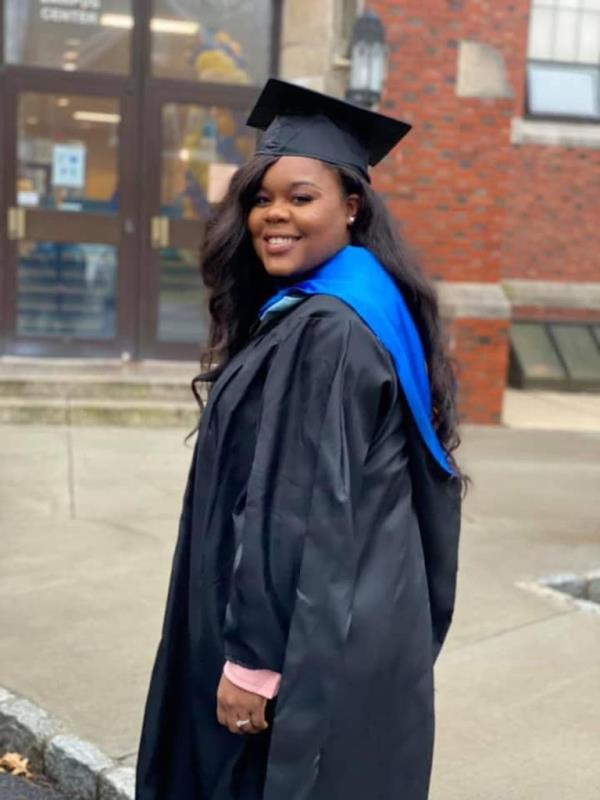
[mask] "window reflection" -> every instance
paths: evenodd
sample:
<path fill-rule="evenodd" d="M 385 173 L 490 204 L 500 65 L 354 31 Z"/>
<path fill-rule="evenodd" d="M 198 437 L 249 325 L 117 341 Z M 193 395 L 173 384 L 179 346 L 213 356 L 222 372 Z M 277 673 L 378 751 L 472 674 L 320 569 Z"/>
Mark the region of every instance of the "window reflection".
<path fill-rule="evenodd" d="M 151 24 L 153 73 L 158 76 L 237 84 L 262 84 L 270 72 L 273 24 L 273 0 L 154 0 Z M 131 39 L 134 22 L 132 0 L 4 0 L 4 49 L 8 63 L 57 69 L 125 74 L 130 71 Z"/>
<path fill-rule="evenodd" d="M 597 68 L 555 64 L 538 64 L 530 62 L 528 66 L 529 113 L 541 115 L 558 115 L 600 119 L 600 72 Z"/>
<path fill-rule="evenodd" d="M 203 219 L 208 215 L 211 203 L 217 202 L 221 197 L 233 172 L 252 155 L 256 137 L 244 126 L 248 111 L 214 106 L 208 107 L 174 104 L 168 104 L 163 107 L 163 138 L 161 200 L 161 213 L 166 216 L 188 219 Z"/>
<path fill-rule="evenodd" d="M 49 241 L 25 242 L 19 244 L 18 266 L 17 333 L 22 336 L 71 337 L 90 339 L 110 339 L 116 335 L 116 295 L 117 251 L 115 246 L 97 243 L 69 243 Z"/>
<path fill-rule="evenodd" d="M 576 380 L 600 382 L 600 352 L 596 344 L 592 331 L 588 325 L 566 324 L 551 324 L 549 327 L 558 350 L 571 378 Z"/>
<path fill-rule="evenodd" d="M 131 0 L 88 0 L 78 3 L 50 0 L 4 0 L 4 22 L 6 59 L 9 63 L 75 71 L 91 71 L 123 74 L 129 72 L 132 22 Z M 111 18 L 116 16 L 122 20 L 130 20 L 131 24 L 114 24 Z"/>
<path fill-rule="evenodd" d="M 600 0 L 533 0 L 529 28 L 528 59 L 528 111 L 531 115 L 600 119 Z"/>
<path fill-rule="evenodd" d="M 210 322 L 199 271 L 199 256 L 197 252 L 180 248 L 173 247 L 160 250 L 160 289 L 158 339 L 163 342 L 185 342 L 203 345 L 207 343 Z"/>
<path fill-rule="evenodd" d="M 117 214 L 119 203 L 117 181 L 120 114 L 118 100 L 109 98 L 33 93 L 22 93 L 19 97 L 17 124 L 18 138 L 17 203 L 22 206 L 68 211 Z"/>
<path fill-rule="evenodd" d="M 531 59 L 548 60 L 566 63 L 597 64 L 600 56 L 600 0 L 532 0 L 530 20 L 528 54 Z"/>
<path fill-rule="evenodd" d="M 155 0 L 153 7 L 152 34 L 152 61 L 153 73 L 158 76 L 180 78 L 197 81 L 222 82 L 233 84 L 262 84 L 270 72 L 273 17 L 272 0 Z"/>

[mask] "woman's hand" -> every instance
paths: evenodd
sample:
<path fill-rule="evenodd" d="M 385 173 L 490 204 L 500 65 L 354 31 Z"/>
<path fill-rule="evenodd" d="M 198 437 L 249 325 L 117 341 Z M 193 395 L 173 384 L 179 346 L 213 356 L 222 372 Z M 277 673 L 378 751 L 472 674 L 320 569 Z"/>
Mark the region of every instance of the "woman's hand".
<path fill-rule="evenodd" d="M 217 693 L 217 716 L 220 723 L 229 729 L 231 733 L 237 734 L 260 733 L 268 728 L 268 724 L 265 719 L 265 711 L 267 699 L 257 694 L 247 691 L 236 686 L 223 675 L 220 681 Z M 241 727 L 235 725 L 238 720 L 249 720 L 249 722 Z"/>

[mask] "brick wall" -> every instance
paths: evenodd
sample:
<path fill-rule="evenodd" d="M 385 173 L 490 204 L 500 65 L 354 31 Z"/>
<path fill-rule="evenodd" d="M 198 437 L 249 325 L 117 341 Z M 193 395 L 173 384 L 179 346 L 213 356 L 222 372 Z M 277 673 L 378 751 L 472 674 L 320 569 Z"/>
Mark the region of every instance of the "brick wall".
<path fill-rule="evenodd" d="M 527 144 L 512 148 L 512 153 L 505 229 L 502 251 L 503 273 L 504 277 L 566 281 L 600 281 L 600 150 L 543 146 Z"/>
<path fill-rule="evenodd" d="M 449 325 L 451 352 L 457 363 L 459 413 L 461 420 L 479 424 L 499 424 L 501 420 L 502 401 L 508 367 L 508 320 L 498 320 L 463 318 L 454 320 Z"/>
<path fill-rule="evenodd" d="M 408 237 L 423 253 L 429 270 L 433 276 L 450 280 L 473 281 L 497 281 L 501 271 L 501 248 L 504 226 L 508 175 L 511 168 L 510 125 L 515 102 L 513 98 L 488 99 L 457 97 L 457 66 L 460 40 L 479 40 L 500 48 L 512 56 L 506 59 L 510 78 L 523 54 L 526 42 L 525 18 L 528 3 L 523 0 L 509 4 L 509 11 L 498 10 L 499 3 L 428 0 L 378 0 L 369 6 L 381 16 L 386 28 L 390 52 L 389 74 L 381 110 L 407 119 L 416 127 L 380 172 L 376 185 L 387 197 L 395 215 L 402 223 Z"/>
<path fill-rule="evenodd" d="M 531 0 L 511 0 L 510 4 L 487 0 L 375 0 L 368 5 L 381 16 L 386 28 L 390 50 L 389 72 L 382 110 L 408 119 L 416 128 L 387 163 L 378 183 L 412 241 L 422 249 L 432 275 L 452 280 L 495 280 L 498 270 L 504 277 L 567 281 L 600 281 L 600 149 L 510 144 L 510 120 L 524 115 L 527 44 Z M 513 99 L 472 99 L 457 96 L 457 51 L 461 40 L 477 40 L 496 47 L 504 58 Z"/>
<path fill-rule="evenodd" d="M 600 150 L 511 143 L 511 119 L 523 116 L 530 0 L 513 0 L 509 3 L 485 0 L 374 0 L 367 4 L 385 24 L 391 60 L 381 110 L 412 122 L 414 130 L 379 170 L 375 185 L 382 192 L 410 242 L 419 250 L 429 274 L 446 282 L 478 282 L 497 286 L 503 277 L 569 281 L 600 281 Z M 508 320 L 467 317 L 451 321 L 452 346 L 461 370 L 460 401 L 464 418 L 474 422 L 499 422 L 501 417 L 502 395 L 507 373 Z M 468 96 L 461 84 L 463 77 L 458 65 L 466 43 L 479 43 L 502 62 L 508 91 Z"/>

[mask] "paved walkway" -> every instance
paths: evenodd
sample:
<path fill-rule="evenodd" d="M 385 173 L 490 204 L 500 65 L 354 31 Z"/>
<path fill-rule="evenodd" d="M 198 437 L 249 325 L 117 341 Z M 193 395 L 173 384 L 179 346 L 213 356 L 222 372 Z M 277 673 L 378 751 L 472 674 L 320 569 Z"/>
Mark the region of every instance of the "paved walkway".
<path fill-rule="evenodd" d="M 513 428 L 537 430 L 600 432 L 600 393 L 565 393 L 542 391 L 530 391 L 508 390 L 505 394 L 503 419 L 507 426 Z"/>
<path fill-rule="evenodd" d="M 585 572 L 600 567 L 600 530 L 598 508 L 600 481 L 600 433 L 467 428 L 462 461 L 475 480 L 466 508 L 461 552 L 459 593 L 455 624 L 437 668 L 438 733 L 431 800 L 597 800 L 600 795 L 600 760 L 598 756 L 598 721 L 600 717 L 600 617 L 521 589 L 515 584 L 559 571 Z M 0 684 L 25 695 L 66 722 L 75 732 L 100 746 L 110 756 L 133 765 L 148 678 L 159 634 L 181 498 L 191 452 L 183 430 L 0 426 L 0 525 L 2 548 L 0 563 Z"/>

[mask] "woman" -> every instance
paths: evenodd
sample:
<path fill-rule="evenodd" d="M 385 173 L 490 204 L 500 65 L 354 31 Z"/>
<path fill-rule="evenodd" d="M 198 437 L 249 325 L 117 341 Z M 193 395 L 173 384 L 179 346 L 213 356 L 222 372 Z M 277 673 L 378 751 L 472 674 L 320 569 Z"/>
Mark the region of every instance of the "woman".
<path fill-rule="evenodd" d="M 451 454 L 458 442 L 454 406 L 454 380 L 443 346 L 435 295 L 420 271 L 407 257 L 382 202 L 370 187 L 367 166 L 376 163 L 408 131 L 408 125 L 298 87 L 270 80 L 248 122 L 267 131 L 254 159 L 237 173 L 209 228 L 203 258 L 203 276 L 211 292 L 212 338 L 209 400 L 202 418 L 185 496 L 163 631 L 148 698 L 138 764 L 137 800 L 425 800 L 428 792 L 434 730 L 433 665 L 450 624 L 454 601 L 462 479 Z"/>

